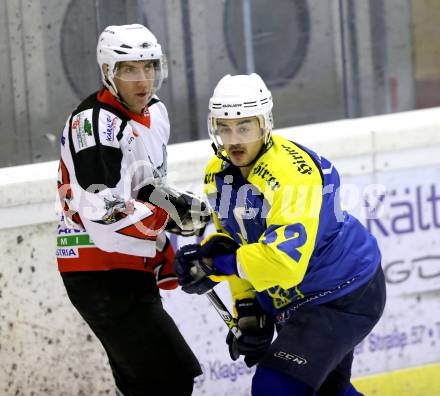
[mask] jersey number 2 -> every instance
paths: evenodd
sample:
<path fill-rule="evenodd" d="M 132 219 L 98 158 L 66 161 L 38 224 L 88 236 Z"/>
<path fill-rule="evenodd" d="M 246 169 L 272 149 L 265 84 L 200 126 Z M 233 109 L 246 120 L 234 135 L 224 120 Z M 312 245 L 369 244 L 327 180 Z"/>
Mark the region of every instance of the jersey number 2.
<path fill-rule="evenodd" d="M 300 223 L 295 223 L 285 227 L 283 232 L 285 240 L 277 244 L 277 248 L 285 253 L 298 263 L 302 255 L 298 248 L 302 246 L 306 243 L 307 239 L 307 233 L 304 226 Z M 271 226 L 272 230 L 269 228 L 266 232 L 266 237 L 263 241 L 265 244 L 277 242 L 276 241 L 279 237 L 276 233 L 277 226 Z"/>

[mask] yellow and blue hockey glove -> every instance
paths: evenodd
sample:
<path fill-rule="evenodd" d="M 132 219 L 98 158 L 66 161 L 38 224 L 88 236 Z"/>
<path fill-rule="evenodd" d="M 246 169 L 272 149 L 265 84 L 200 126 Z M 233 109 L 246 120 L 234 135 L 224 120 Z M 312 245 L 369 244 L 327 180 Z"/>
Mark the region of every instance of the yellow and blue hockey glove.
<path fill-rule="evenodd" d="M 180 285 L 182 286 L 182 290 L 190 294 L 203 294 L 210 290 L 219 282 L 236 273 L 236 265 L 235 252 L 239 246 L 232 238 L 225 234 L 217 233 L 210 236 L 199 244 L 192 244 L 184 246 L 177 251 L 174 263 L 174 269 Z"/>

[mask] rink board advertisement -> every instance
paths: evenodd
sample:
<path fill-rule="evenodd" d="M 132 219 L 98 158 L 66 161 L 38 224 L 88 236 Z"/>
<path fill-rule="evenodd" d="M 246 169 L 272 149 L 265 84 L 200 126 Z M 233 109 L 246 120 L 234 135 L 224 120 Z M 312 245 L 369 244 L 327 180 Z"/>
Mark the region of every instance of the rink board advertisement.
<path fill-rule="evenodd" d="M 382 253 L 382 264 L 386 278 L 388 299 L 384 317 L 372 332 L 357 348 L 353 372 L 355 376 L 360 376 L 430 363 L 439 361 L 440 349 L 440 270 L 440 166 L 390 171 L 376 174 L 374 181 L 365 177 L 347 178 L 346 181 L 357 185 L 360 189 L 364 188 L 364 201 L 355 213 L 378 239 Z"/>
<path fill-rule="evenodd" d="M 386 274 L 388 300 L 383 318 L 368 337 L 356 348 L 353 376 L 358 377 L 436 362 L 440 353 L 440 319 L 438 314 L 440 307 L 440 169 L 435 167 L 388 171 L 373 175 L 365 175 L 343 178 L 344 184 L 341 188 L 341 198 L 346 209 L 358 217 L 378 239 L 382 253 L 382 265 Z M 220 396 L 229 394 L 248 395 L 250 391 L 250 384 L 254 369 L 247 368 L 241 359 L 235 362 L 230 360 L 225 342 L 227 328 L 204 296 L 185 296 L 179 291 L 177 295 L 170 292 L 166 299 L 167 309 L 174 315 L 179 326 L 199 358 L 205 373 L 197 379 L 195 395 L 205 395 Z M 231 304 L 227 286 L 220 285 L 215 288 L 227 304 Z M 181 305 L 194 307 L 182 313 Z M 189 244 L 195 241 L 184 240 Z"/>
<path fill-rule="evenodd" d="M 365 184 L 366 178 L 346 178 L 350 185 L 359 188 L 363 201 L 360 208 L 351 211 L 358 216 L 379 241 L 383 258 L 382 263 L 388 283 L 388 296 L 395 296 L 412 295 L 417 292 L 425 292 L 440 289 L 440 167 L 433 167 L 391 171 L 377 174 L 375 183 Z"/>

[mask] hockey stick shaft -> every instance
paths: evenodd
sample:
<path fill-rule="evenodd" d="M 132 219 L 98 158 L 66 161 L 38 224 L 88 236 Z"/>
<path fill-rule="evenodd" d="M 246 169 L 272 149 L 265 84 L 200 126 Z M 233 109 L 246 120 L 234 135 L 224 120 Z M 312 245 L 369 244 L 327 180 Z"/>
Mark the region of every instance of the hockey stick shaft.
<path fill-rule="evenodd" d="M 241 332 L 236 322 L 235 318 L 231 315 L 229 311 L 223 302 L 214 290 L 209 290 L 206 294 L 211 303 L 222 319 L 231 331 L 236 338 L 238 338 L 241 336 Z"/>
<path fill-rule="evenodd" d="M 206 294 L 209 300 L 224 322 L 228 327 L 237 340 L 242 334 L 240 330 L 234 317 L 230 313 L 226 306 L 225 306 L 223 302 L 214 290 L 209 290 Z M 240 355 L 235 343 L 232 344 L 232 349 L 230 350 L 231 356 L 234 361 L 238 359 Z"/>
<path fill-rule="evenodd" d="M 227 326 L 235 338 L 238 339 L 242 334 L 237 324 L 237 320 L 232 316 L 228 309 L 215 291 L 212 289 L 205 293 L 207 297 L 223 321 Z M 190 270 L 191 275 L 194 283 L 207 276 L 205 272 L 198 261 L 195 261 L 193 265 Z M 231 350 L 231 356 L 233 360 L 237 360 L 240 355 L 236 347 L 236 343 L 233 343 L 233 346 Z"/>
<path fill-rule="evenodd" d="M 235 337 L 238 339 L 241 335 L 241 332 L 237 324 L 236 320 L 231 314 L 228 309 L 215 291 L 212 289 L 205 293 L 205 294 L 219 315 Z M 193 278 L 193 282 L 197 282 L 207 276 L 205 272 L 198 261 L 195 261 L 190 269 L 190 273 Z"/>

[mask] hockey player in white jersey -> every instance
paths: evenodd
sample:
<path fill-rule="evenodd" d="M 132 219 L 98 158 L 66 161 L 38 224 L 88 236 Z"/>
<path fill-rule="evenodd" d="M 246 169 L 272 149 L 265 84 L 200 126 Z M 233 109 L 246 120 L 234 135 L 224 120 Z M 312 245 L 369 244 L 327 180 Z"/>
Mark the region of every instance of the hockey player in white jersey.
<path fill-rule="evenodd" d="M 190 194 L 178 192 L 166 184 L 167 163 L 166 148 L 171 133 L 167 110 L 156 94 L 167 74 L 166 58 L 154 35 L 143 25 L 108 26 L 98 38 L 97 57 L 104 87 L 87 98 L 70 114 L 62 133 L 58 186 L 63 212 L 58 231 L 57 257 L 59 270 L 63 279 L 69 298 L 104 346 L 107 353 L 117 388 L 124 396 L 163 395 L 190 395 L 193 387 L 193 378 L 201 373 L 199 364 L 172 320 L 162 307 L 158 288 L 173 289 L 177 284 L 172 265 L 174 251 L 163 230 L 185 235 L 195 235 L 202 229 L 209 217 L 196 217 L 203 209 L 203 202 Z"/>

